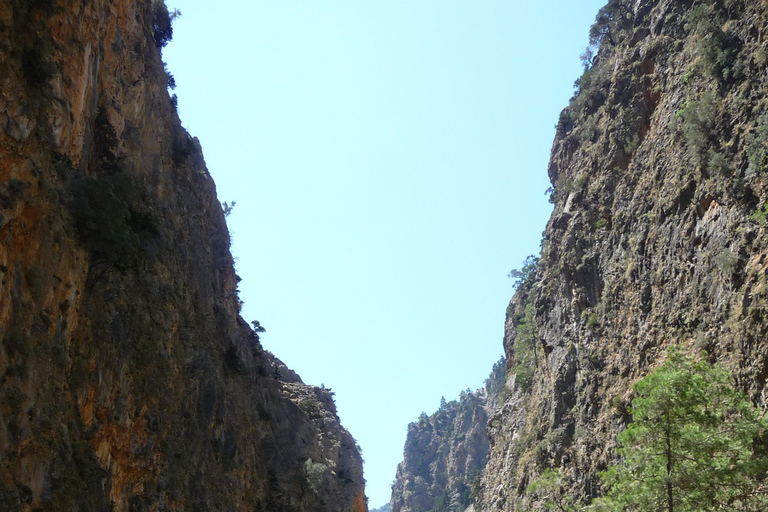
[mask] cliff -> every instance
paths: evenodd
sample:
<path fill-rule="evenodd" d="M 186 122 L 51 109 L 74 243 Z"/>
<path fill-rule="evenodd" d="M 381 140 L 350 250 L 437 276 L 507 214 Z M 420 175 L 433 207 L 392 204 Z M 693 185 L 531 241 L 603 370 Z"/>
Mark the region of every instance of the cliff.
<path fill-rule="evenodd" d="M 0 274 L 0 510 L 156 511 L 212 510 L 366 511 L 361 458 L 352 436 L 340 425 L 330 393 L 304 383 L 273 356 L 261 349 L 258 337 L 240 317 L 237 285 L 223 213 L 198 142 L 182 129 L 167 89 L 168 81 L 159 50 L 171 36 L 170 17 L 163 3 L 134 0 L 103 0 L 57 3 L 53 0 L 7 0 L 0 3 Z"/>
<path fill-rule="evenodd" d="M 398 465 L 390 503 L 391 512 L 463 512 L 471 502 L 476 491 L 480 474 L 486 465 L 489 443 L 486 429 L 489 413 L 494 410 L 505 378 L 505 364 L 503 358 L 495 366 L 484 388 L 473 392 L 468 390 L 461 393 L 458 401 L 442 401 L 439 410 L 429 416 L 423 413 L 417 422 L 409 424 L 403 455 L 403 462 Z"/>
<path fill-rule="evenodd" d="M 525 489 L 546 467 L 561 467 L 565 491 L 584 501 L 601 493 L 597 476 L 615 456 L 616 436 L 631 419 L 626 411 L 632 397 L 631 385 L 664 360 L 666 348 L 673 342 L 692 354 L 704 350 L 734 373 L 738 387 L 760 406 L 766 406 L 768 291 L 766 284 L 768 241 L 768 173 L 768 80 L 765 35 L 768 24 L 768 2 L 732 0 L 612 0 L 600 12 L 590 35 L 596 53 L 584 55 L 587 69 L 578 82 L 575 96 L 559 118 L 549 169 L 554 210 L 546 228 L 539 263 L 523 281 L 508 307 L 504 343 L 509 369 L 506 398 L 489 421 L 490 454 L 475 509 L 487 511 L 540 510 L 542 506 Z"/>

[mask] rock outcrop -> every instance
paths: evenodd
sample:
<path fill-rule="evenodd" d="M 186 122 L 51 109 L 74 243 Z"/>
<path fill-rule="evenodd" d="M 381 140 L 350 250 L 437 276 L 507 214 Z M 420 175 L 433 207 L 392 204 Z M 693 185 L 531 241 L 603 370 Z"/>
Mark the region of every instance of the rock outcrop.
<path fill-rule="evenodd" d="M 98 511 L 366 511 L 361 459 L 353 438 L 339 423 L 332 397 L 326 390 L 307 385 L 259 345 L 258 335 L 240 317 L 237 284 L 224 216 L 198 142 L 180 127 L 159 51 L 171 34 L 166 6 L 156 0 L 95 0 L 87 2 L 7 0 L 0 2 L 0 244 L 0 504 L 3 511 L 61 510 Z"/>
<path fill-rule="evenodd" d="M 578 84 L 577 93 L 560 117 L 549 167 L 554 211 L 546 229 L 538 268 L 521 284 L 508 309 L 504 344 L 508 363 L 507 397 L 489 421 L 490 453 L 475 510 L 490 511 L 539 510 L 542 505 L 526 494 L 526 488 L 546 467 L 560 467 L 566 491 L 586 501 L 600 493 L 598 474 L 615 456 L 616 436 L 630 419 L 626 409 L 632 398 L 631 385 L 664 359 L 666 348 L 673 343 L 694 354 L 706 349 L 710 358 L 728 366 L 740 387 L 757 405 L 766 406 L 768 295 L 765 272 L 768 265 L 768 53 L 764 45 L 768 22 L 768 2 L 748 0 L 610 0 L 590 34 L 598 50 Z"/>
<path fill-rule="evenodd" d="M 505 364 L 503 358 L 495 366 L 484 388 L 473 392 L 468 390 L 461 393 L 458 401 L 442 401 L 439 410 L 430 416 L 423 413 L 417 422 L 409 424 L 403 460 L 398 466 L 390 504 L 391 512 L 463 512 L 470 504 L 479 481 L 479 477 L 486 464 L 489 444 L 486 428 L 489 413 L 494 410 L 505 376 Z"/>

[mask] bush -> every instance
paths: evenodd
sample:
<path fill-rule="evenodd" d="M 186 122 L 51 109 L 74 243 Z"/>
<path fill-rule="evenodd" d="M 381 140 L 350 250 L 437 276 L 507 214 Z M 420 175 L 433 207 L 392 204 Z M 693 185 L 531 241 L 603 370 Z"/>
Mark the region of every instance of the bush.
<path fill-rule="evenodd" d="M 526 490 L 526 494 L 532 497 L 543 501 L 543 508 L 547 511 L 574 512 L 581 510 L 573 496 L 566 493 L 566 480 L 559 468 L 554 469 L 548 468 L 540 476 L 533 480 Z"/>
<path fill-rule="evenodd" d="M 153 3 L 152 11 L 153 17 L 153 34 L 155 43 L 158 48 L 164 48 L 172 40 L 173 34 L 172 22 L 182 14 L 177 10 L 169 12 L 163 0 L 158 0 Z"/>
<path fill-rule="evenodd" d="M 524 285 L 528 286 L 532 285 L 535 279 L 536 270 L 539 262 L 539 257 L 530 254 L 524 261 L 521 270 L 513 269 L 507 274 L 509 278 L 514 279 L 513 288 L 516 290 L 520 285 Z"/>
<path fill-rule="evenodd" d="M 755 210 L 749 218 L 754 221 L 763 226 L 768 226 L 768 202 Z"/>
<path fill-rule="evenodd" d="M 700 63 L 705 71 L 723 83 L 727 83 L 733 80 L 737 73 L 735 69 L 739 53 L 743 45 L 741 41 L 736 38 L 725 33 L 721 28 L 724 22 L 723 17 L 715 13 L 713 5 L 700 4 L 691 10 L 687 27 L 695 32 L 698 38 L 697 53 L 702 56 Z"/>
<path fill-rule="evenodd" d="M 323 477 L 329 467 L 323 463 L 315 462 L 310 458 L 305 461 L 303 469 L 304 469 L 304 475 L 312 491 L 318 494 L 321 489 Z"/>
<path fill-rule="evenodd" d="M 707 163 L 704 160 L 705 151 L 708 147 L 717 116 L 717 103 L 713 93 L 708 91 L 701 95 L 700 99 L 687 102 L 683 107 L 676 112 L 676 119 L 688 146 L 690 155 L 695 164 Z"/>
<path fill-rule="evenodd" d="M 89 251 L 95 263 L 105 263 L 116 269 L 124 271 L 133 266 L 137 259 L 139 251 L 139 238 L 131 225 L 131 214 L 127 204 L 116 197 L 111 183 L 91 177 L 83 177 L 76 182 L 73 188 L 70 210 L 75 220 L 80 239 Z"/>
<path fill-rule="evenodd" d="M 536 348 L 538 340 L 538 333 L 535 318 L 535 309 L 533 304 L 533 300 L 535 295 L 535 287 L 529 293 L 526 303 L 524 313 L 521 317 L 517 318 L 515 323 L 516 337 L 514 343 L 514 359 L 516 364 L 511 371 L 516 374 L 516 383 L 522 391 L 527 391 L 530 387 L 533 381 L 535 369 L 538 367 L 538 354 Z"/>
<path fill-rule="evenodd" d="M 99 106 L 94 122 L 94 135 L 95 157 L 98 165 L 104 170 L 110 172 L 118 171 L 119 169 L 116 153 L 118 145 L 118 138 L 115 129 L 111 124 L 105 107 Z"/>
<path fill-rule="evenodd" d="M 761 172 L 765 169 L 765 162 L 768 155 L 768 113 L 764 113 L 758 119 L 755 128 L 746 136 L 747 143 L 746 152 L 749 164 L 748 169 L 748 176 L 754 176 Z"/>
<path fill-rule="evenodd" d="M 596 330 L 600 325 L 600 323 L 597 317 L 597 314 L 593 312 L 588 317 L 586 324 L 586 328 L 590 330 Z"/>
<path fill-rule="evenodd" d="M 768 466 L 768 460 L 758 441 L 766 434 L 766 422 L 762 415 L 743 394 L 734 389 L 732 376 L 724 368 L 688 358 L 672 346 L 666 363 L 637 383 L 634 388 L 638 396 L 633 400 L 631 411 L 634 420 L 619 436 L 621 459 L 600 475 L 608 487 L 608 496 L 593 503 L 593 510 L 672 510 L 681 511 L 750 510 L 767 510 L 762 482 Z"/>
<path fill-rule="evenodd" d="M 595 22 L 591 27 L 589 33 L 589 43 L 591 48 L 598 48 L 605 39 L 613 46 L 617 43 L 617 36 L 621 34 L 624 22 L 628 20 L 630 15 L 629 3 L 625 0 L 609 0 L 606 6 L 602 7 L 598 12 Z"/>
<path fill-rule="evenodd" d="M 44 40 L 38 39 L 29 47 L 23 51 L 21 56 L 22 70 L 29 85 L 34 88 L 41 89 L 46 87 L 56 71 L 56 67 L 50 59 L 52 52 L 51 45 Z"/>
<path fill-rule="evenodd" d="M 311 419 L 319 417 L 321 409 L 321 404 L 315 397 L 311 397 L 301 399 L 298 403 L 298 407 Z"/>

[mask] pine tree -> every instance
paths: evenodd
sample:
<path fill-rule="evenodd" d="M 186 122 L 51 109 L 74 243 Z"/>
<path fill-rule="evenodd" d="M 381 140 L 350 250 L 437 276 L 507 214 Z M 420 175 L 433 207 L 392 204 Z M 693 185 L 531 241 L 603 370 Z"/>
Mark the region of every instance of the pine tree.
<path fill-rule="evenodd" d="M 766 434 L 766 423 L 752 403 L 741 393 L 734 389 L 730 373 L 719 365 L 712 366 L 703 360 L 696 361 L 683 355 L 673 347 L 665 364 L 637 383 L 634 388 L 638 396 L 632 403 L 633 420 L 619 438 L 621 460 L 601 475 L 609 490 L 606 497 L 595 501 L 591 510 L 654 512 L 763 511 L 768 509 L 763 481 L 768 470 L 768 457 L 757 441 Z"/>

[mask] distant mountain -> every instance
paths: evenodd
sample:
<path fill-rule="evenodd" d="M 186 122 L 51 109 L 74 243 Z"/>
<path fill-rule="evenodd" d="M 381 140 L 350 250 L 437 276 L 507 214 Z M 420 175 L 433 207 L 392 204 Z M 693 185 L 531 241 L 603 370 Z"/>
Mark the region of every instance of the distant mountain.
<path fill-rule="evenodd" d="M 391 508 L 391 504 L 390 503 L 386 503 L 386 504 L 378 508 L 374 509 L 370 509 L 369 512 L 390 512 Z"/>
<path fill-rule="evenodd" d="M 486 464 L 489 444 L 486 428 L 489 414 L 495 407 L 498 393 L 504 386 L 506 364 L 503 358 L 494 367 L 485 387 L 475 392 L 463 391 L 458 401 L 447 402 L 442 398 L 439 410 L 430 416 L 423 412 L 418 421 L 410 424 L 404 449 L 404 460 L 398 467 L 391 500 L 391 512 L 461 512 L 469 506 L 474 495 L 473 488 Z"/>

